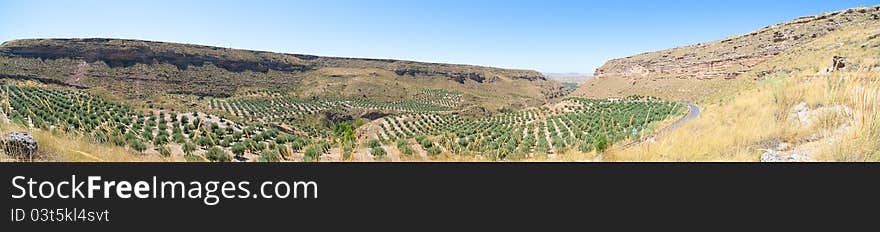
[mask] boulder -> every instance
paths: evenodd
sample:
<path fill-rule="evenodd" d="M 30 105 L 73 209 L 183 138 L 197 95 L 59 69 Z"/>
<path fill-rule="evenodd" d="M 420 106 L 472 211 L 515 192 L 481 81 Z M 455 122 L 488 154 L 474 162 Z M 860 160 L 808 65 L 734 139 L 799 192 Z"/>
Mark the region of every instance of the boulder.
<path fill-rule="evenodd" d="M 834 56 L 833 58 L 832 65 L 824 70 L 829 73 L 832 72 L 844 70 L 848 65 L 848 63 L 845 57 L 838 56 Z"/>
<path fill-rule="evenodd" d="M 810 160 L 807 154 L 798 151 L 787 153 L 770 149 L 762 150 L 765 152 L 761 155 L 760 160 L 762 162 L 809 162 Z"/>
<path fill-rule="evenodd" d="M 27 133 L 23 132 L 14 132 L 4 135 L 2 138 L 2 148 L 6 154 L 15 158 L 29 159 L 33 158 L 36 154 L 38 147 L 36 139 L 31 135 Z"/>

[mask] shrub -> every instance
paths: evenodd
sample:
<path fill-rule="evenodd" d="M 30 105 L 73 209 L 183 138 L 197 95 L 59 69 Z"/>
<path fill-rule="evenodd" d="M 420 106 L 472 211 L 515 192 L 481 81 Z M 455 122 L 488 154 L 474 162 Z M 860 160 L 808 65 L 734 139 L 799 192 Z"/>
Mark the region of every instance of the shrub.
<path fill-rule="evenodd" d="M 372 148 L 381 147 L 381 143 L 376 139 L 371 139 L 373 140 L 369 140 L 366 144 L 368 148 Z"/>
<path fill-rule="evenodd" d="M 397 139 L 396 145 L 399 151 L 404 155 L 408 157 L 410 157 L 414 156 L 414 151 L 407 141 L 406 139 L 399 139 L 398 141 Z"/>
<path fill-rule="evenodd" d="M 233 144 L 231 149 L 233 154 L 237 157 L 241 157 L 247 149 L 245 144 L 243 143 L 238 142 L 234 144 Z"/>
<path fill-rule="evenodd" d="M 182 145 L 182 149 L 185 155 L 192 155 L 193 151 L 194 151 L 197 149 L 195 145 L 191 143 L 187 142 Z"/>
<path fill-rule="evenodd" d="M 578 150 L 581 152 L 589 152 L 593 150 L 594 148 L 593 144 L 588 141 L 580 141 L 578 145 Z"/>
<path fill-rule="evenodd" d="M 124 146 L 126 145 L 126 141 L 124 137 L 120 135 L 113 135 L 109 137 L 109 142 L 117 146 Z"/>
<path fill-rule="evenodd" d="M 595 138 L 594 141 L 593 146 L 594 144 L 594 148 L 598 153 L 602 153 L 606 151 L 609 145 L 607 139 L 604 135 L 601 134 Z"/>
<path fill-rule="evenodd" d="M 163 135 L 157 135 L 159 136 L 155 136 L 155 137 L 153 140 L 153 144 L 156 146 L 160 146 L 165 145 L 168 141 L 167 136 Z"/>
<path fill-rule="evenodd" d="M 429 148 L 428 147 L 427 152 L 428 156 L 433 157 L 435 157 L 442 153 L 441 149 L 438 147 L 434 146 Z"/>
<path fill-rule="evenodd" d="M 160 146 L 156 148 L 157 152 L 161 155 L 165 157 L 170 157 L 171 155 L 171 151 L 169 147 L 165 146 Z"/>
<path fill-rule="evenodd" d="M 380 146 L 381 147 L 375 147 L 370 150 L 371 155 L 372 155 L 377 159 L 381 160 L 385 159 L 386 154 L 387 155 L 385 150 Z"/>
<path fill-rule="evenodd" d="M 140 153 L 141 153 L 147 149 L 147 146 L 141 140 L 135 139 L 128 144 L 134 150 Z"/>
<path fill-rule="evenodd" d="M 210 161 L 219 162 L 229 162 L 230 158 L 228 154 L 223 150 L 220 147 L 214 146 L 207 151 L 205 155 Z"/>
<path fill-rule="evenodd" d="M 277 162 L 281 160 L 280 153 L 276 150 L 264 150 L 261 154 L 261 155 L 258 161 L 263 162 Z"/>
<path fill-rule="evenodd" d="M 184 135 L 179 132 L 177 132 L 172 135 L 174 142 L 177 143 L 182 144 L 186 142 L 186 139 Z"/>
<path fill-rule="evenodd" d="M 353 134 L 354 128 L 354 127 L 351 123 L 347 122 L 343 122 L 341 123 L 337 123 L 335 124 L 333 129 L 336 136 L 340 138 L 341 141 L 351 141 L 355 140 L 354 133 Z"/>
<path fill-rule="evenodd" d="M 322 153 L 319 146 L 311 146 L 306 149 L 306 150 L 303 158 L 305 162 L 311 162 L 318 161 Z"/>

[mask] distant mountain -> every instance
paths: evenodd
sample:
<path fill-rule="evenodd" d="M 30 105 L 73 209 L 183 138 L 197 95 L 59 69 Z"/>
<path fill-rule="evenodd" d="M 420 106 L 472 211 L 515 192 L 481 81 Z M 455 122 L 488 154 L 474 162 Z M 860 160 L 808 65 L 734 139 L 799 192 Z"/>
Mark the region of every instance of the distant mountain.
<path fill-rule="evenodd" d="M 592 78 L 592 74 L 588 74 L 572 72 L 570 73 L 544 73 L 544 76 L 550 79 L 559 81 L 565 83 L 575 83 L 580 84 L 585 82 Z"/>

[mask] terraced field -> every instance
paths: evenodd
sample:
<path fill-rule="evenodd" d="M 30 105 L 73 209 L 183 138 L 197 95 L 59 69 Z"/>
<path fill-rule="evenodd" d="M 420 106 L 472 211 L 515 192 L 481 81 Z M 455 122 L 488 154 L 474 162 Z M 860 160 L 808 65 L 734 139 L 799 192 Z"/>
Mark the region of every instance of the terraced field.
<path fill-rule="evenodd" d="M 112 102 L 78 91 L 5 85 L 0 88 L 0 104 L 3 108 L 3 112 L 12 122 L 29 127 L 87 137 L 97 143 L 110 143 L 114 145 L 127 147 L 140 153 L 156 153 L 163 156 L 171 156 L 173 152 L 182 155 L 188 160 L 200 160 L 204 159 L 219 161 L 230 160 L 227 151 L 235 151 L 235 146 L 245 146 L 253 152 L 257 152 L 263 143 L 278 141 L 308 144 L 310 140 L 280 133 L 274 129 L 269 129 L 259 126 L 239 124 L 221 117 L 195 112 L 176 112 L 160 109 L 137 110 L 132 107 Z M 236 152 L 236 156 L 241 156 L 245 152 Z"/>
<path fill-rule="evenodd" d="M 408 101 L 380 102 L 352 99 L 302 99 L 273 92 L 251 92 L 228 98 L 210 98 L 202 100 L 209 112 L 183 112 L 166 109 L 136 109 L 127 105 L 106 100 L 83 91 L 10 85 L 3 85 L 0 89 L 2 112 L 14 123 L 28 127 L 85 137 L 96 143 L 106 143 L 127 148 L 142 154 L 194 161 L 318 161 L 362 160 L 441 159 L 448 157 L 469 157 L 480 160 L 515 160 L 539 157 L 551 157 L 568 151 L 589 152 L 595 149 L 603 150 L 614 143 L 649 132 L 658 122 L 682 113 L 686 108 L 682 104 L 663 102 L 651 98 L 633 97 L 618 100 L 569 98 L 555 104 L 521 111 L 501 113 L 490 116 L 466 116 L 455 111 L 463 104 L 461 92 L 441 90 L 421 90 Z M 383 116 L 371 121 L 361 118 L 334 123 L 330 127 L 306 123 L 308 119 L 322 116 L 329 111 L 382 112 Z"/>
<path fill-rule="evenodd" d="M 357 109 L 373 111 L 400 112 L 414 113 L 419 112 L 443 112 L 450 111 L 461 104 L 461 92 L 438 90 L 424 90 L 419 92 L 412 101 L 381 102 L 374 102 L 358 99 L 313 99 L 309 100 L 270 94 L 260 94 L 260 96 L 270 96 L 256 98 L 246 97 L 219 99 L 209 99 L 210 108 L 224 112 L 252 121 L 271 122 L 301 115 L 317 114 L 331 109 Z"/>
<path fill-rule="evenodd" d="M 570 98 L 552 106 L 518 112 L 506 113 L 490 117 L 476 118 L 453 114 L 419 113 L 394 115 L 376 121 L 370 126 L 376 128 L 369 137 L 383 141 L 414 140 L 426 151 L 439 147 L 428 155 L 443 153 L 455 155 L 482 156 L 489 159 L 501 160 L 508 159 L 517 159 L 558 154 L 574 149 L 580 152 L 589 152 L 595 149 L 603 149 L 615 142 L 640 136 L 654 127 L 655 123 L 684 112 L 687 107 L 678 103 L 661 102 L 654 99 L 633 97 L 621 100 L 602 100 L 575 98 Z"/>

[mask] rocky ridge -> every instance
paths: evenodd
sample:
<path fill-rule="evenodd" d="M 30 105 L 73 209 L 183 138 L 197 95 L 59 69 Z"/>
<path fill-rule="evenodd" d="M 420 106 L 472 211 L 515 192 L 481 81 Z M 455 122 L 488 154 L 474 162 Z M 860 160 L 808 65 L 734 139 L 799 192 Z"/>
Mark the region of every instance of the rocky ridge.
<path fill-rule="evenodd" d="M 654 52 L 645 53 L 629 57 L 609 61 L 595 72 L 595 78 L 602 78 L 617 77 L 635 79 L 647 78 L 652 79 L 732 79 L 764 61 L 782 52 L 805 44 L 828 33 L 850 26 L 872 23 L 880 23 L 880 6 L 872 6 L 852 9 L 799 18 L 795 20 L 774 25 L 743 35 L 735 36 L 722 40 Z"/>

